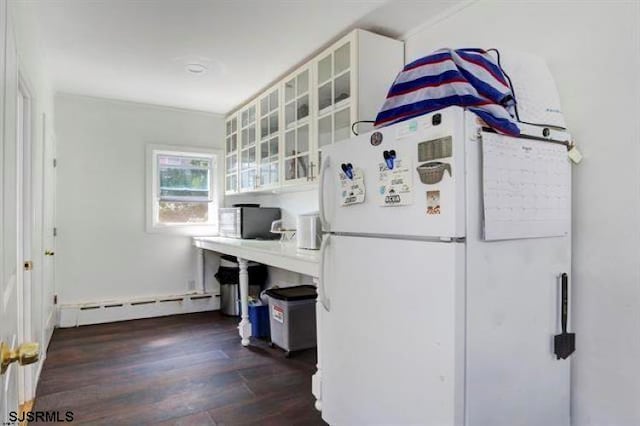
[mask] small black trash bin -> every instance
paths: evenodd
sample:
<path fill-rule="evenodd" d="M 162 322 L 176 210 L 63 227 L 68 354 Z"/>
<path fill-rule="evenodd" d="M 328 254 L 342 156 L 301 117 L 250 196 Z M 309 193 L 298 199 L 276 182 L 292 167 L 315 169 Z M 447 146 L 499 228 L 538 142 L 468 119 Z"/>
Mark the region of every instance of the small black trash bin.
<path fill-rule="evenodd" d="M 236 257 L 224 255 L 221 257 L 219 271 L 214 275 L 220 284 L 220 308 L 222 313 L 226 315 L 236 316 L 240 315 L 239 267 Z M 248 266 L 249 284 L 249 296 L 258 297 L 262 287 L 265 285 L 268 273 L 265 265 L 253 262 L 249 262 Z"/>

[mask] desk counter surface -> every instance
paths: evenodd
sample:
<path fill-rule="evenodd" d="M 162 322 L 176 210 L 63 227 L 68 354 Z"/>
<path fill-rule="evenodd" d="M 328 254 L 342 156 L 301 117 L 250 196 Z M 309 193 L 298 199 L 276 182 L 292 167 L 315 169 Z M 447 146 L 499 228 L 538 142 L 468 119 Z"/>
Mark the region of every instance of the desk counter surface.
<path fill-rule="evenodd" d="M 275 240 L 249 240 L 221 237 L 194 237 L 193 244 L 199 248 L 237 257 L 292 271 L 318 278 L 319 272 L 320 254 L 318 250 L 310 250 L 298 249 L 295 242 L 282 242 Z"/>

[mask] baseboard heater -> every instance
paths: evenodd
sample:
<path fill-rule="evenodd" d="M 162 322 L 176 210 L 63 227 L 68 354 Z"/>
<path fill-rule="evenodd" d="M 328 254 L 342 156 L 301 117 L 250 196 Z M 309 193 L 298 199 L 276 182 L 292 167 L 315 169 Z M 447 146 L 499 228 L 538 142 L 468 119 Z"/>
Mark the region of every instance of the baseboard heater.
<path fill-rule="evenodd" d="M 220 310 L 220 295 L 216 293 L 198 293 L 169 296 L 162 296 L 154 298 L 133 299 L 126 301 L 114 301 L 74 304 L 62 304 L 59 308 L 58 326 L 63 328 L 128 320 L 163 316 L 186 313 L 191 313 L 216 310 Z"/>

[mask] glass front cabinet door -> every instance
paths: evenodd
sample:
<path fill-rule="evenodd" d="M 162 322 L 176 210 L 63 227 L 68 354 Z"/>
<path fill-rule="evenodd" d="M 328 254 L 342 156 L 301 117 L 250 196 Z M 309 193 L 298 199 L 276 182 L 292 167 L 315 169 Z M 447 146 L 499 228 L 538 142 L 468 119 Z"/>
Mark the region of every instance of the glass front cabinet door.
<path fill-rule="evenodd" d="M 277 187 L 280 183 L 280 141 L 281 137 L 280 108 L 280 89 L 276 88 L 259 99 L 259 125 L 260 133 L 258 150 L 259 154 L 258 169 L 257 188 L 262 189 L 267 189 Z"/>
<path fill-rule="evenodd" d="M 317 135 L 318 162 L 321 163 L 322 153 L 322 147 L 349 138 L 351 134 L 351 126 L 353 122 L 354 108 L 353 98 L 354 60 L 352 52 L 353 48 L 352 36 L 344 40 L 319 56 L 315 63 L 317 96 L 317 115 L 316 119 Z"/>
<path fill-rule="evenodd" d="M 316 167 L 314 144 L 312 143 L 311 96 L 311 76 L 310 67 L 305 67 L 285 79 L 283 84 L 284 102 L 284 129 L 283 176 L 284 184 L 291 185 L 310 181 Z"/>
<path fill-rule="evenodd" d="M 226 121 L 225 138 L 225 193 L 230 194 L 238 192 L 238 123 L 237 116 L 233 115 Z"/>
<path fill-rule="evenodd" d="M 353 137 L 352 125 L 359 121 L 356 131 L 361 134 L 371 131 L 374 127 L 366 122 L 374 120 L 386 97 L 388 89 L 405 63 L 403 42 L 362 30 L 356 29 L 330 45 L 316 56 L 259 94 L 255 98 L 228 117 L 225 136 L 226 146 L 226 193 L 258 191 L 272 191 L 285 186 L 292 187 L 317 183 L 324 147 Z"/>
<path fill-rule="evenodd" d="M 256 149 L 257 129 L 256 102 L 249 105 L 240 111 L 240 176 L 240 191 L 242 192 L 255 190 L 257 186 L 256 173 L 257 175 L 257 162 Z"/>

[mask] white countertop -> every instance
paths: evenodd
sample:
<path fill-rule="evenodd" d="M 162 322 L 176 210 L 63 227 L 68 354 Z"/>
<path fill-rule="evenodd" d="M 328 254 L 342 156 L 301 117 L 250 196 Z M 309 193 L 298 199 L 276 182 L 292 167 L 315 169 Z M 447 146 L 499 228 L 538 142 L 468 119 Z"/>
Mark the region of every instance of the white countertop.
<path fill-rule="evenodd" d="M 298 249 L 295 241 L 279 242 L 281 241 L 249 240 L 221 237 L 193 237 L 193 243 L 196 247 L 253 261 L 314 277 L 318 277 L 319 271 L 320 254 L 319 250 L 310 250 Z"/>

